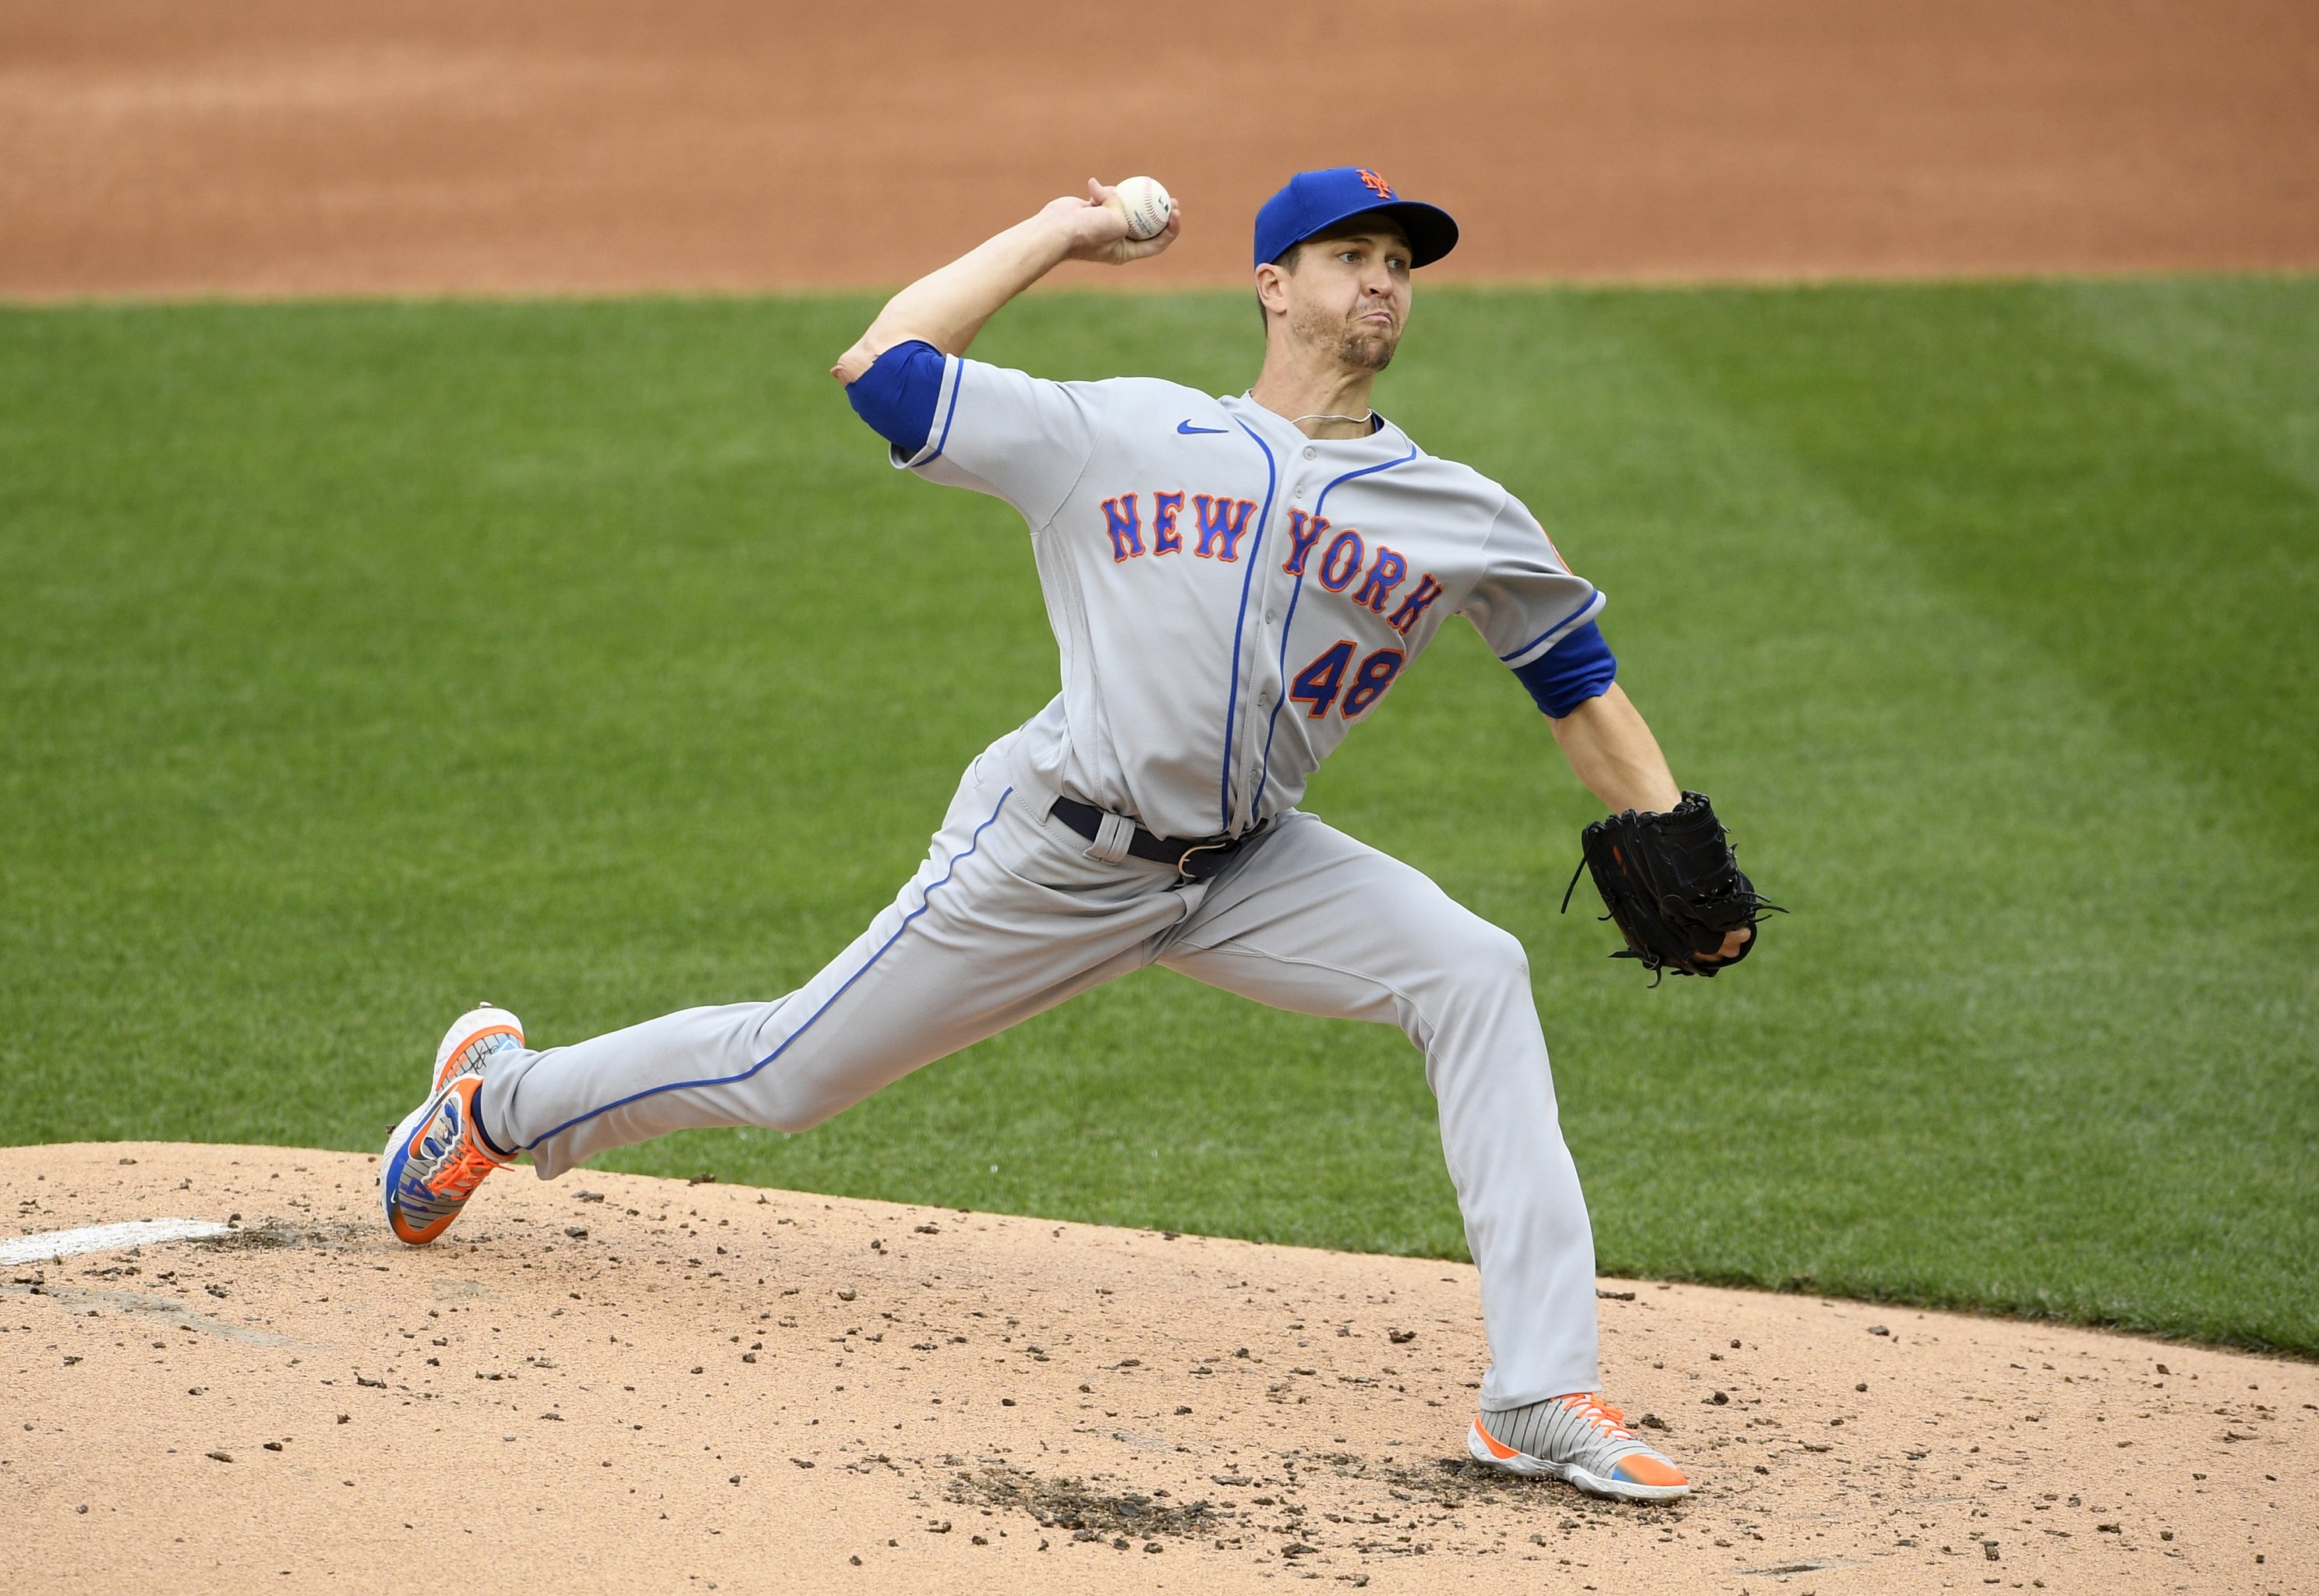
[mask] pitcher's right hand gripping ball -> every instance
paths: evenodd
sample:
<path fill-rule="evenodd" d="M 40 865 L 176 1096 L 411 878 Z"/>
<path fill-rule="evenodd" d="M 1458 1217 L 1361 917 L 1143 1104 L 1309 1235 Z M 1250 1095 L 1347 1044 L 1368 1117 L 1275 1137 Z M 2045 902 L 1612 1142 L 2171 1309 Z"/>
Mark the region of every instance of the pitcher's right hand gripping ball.
<path fill-rule="evenodd" d="M 1112 202 L 1128 221 L 1128 236 L 1139 242 L 1154 238 L 1165 230 L 1174 210 L 1172 197 L 1159 181 L 1145 175 L 1125 178 L 1112 192 Z"/>
<path fill-rule="evenodd" d="M 1064 197 L 1050 203 L 1043 210 L 1068 221 L 1075 236 L 1070 258 L 1118 266 L 1159 254 L 1173 243 L 1182 229 L 1182 208 L 1155 178 L 1132 178 L 1114 188 L 1090 178 L 1087 198 Z"/>
<path fill-rule="evenodd" d="M 1710 977 L 1752 951 L 1764 914 L 1787 912 L 1764 901 L 1738 866 L 1724 829 L 1705 795 L 1686 790 L 1675 809 L 1665 813 L 1623 812 L 1587 825 L 1582 833 L 1584 862 L 1629 946 L 1611 957 L 1635 959 L 1653 972 Z M 1719 955 L 1728 934 L 1745 926 L 1751 933 L 1728 959 Z"/>

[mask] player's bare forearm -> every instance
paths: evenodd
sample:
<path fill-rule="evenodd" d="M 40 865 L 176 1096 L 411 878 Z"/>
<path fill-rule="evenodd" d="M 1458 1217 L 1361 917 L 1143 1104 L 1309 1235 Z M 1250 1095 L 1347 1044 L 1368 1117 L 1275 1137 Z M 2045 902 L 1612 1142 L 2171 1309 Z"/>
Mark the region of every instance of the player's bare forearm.
<path fill-rule="evenodd" d="M 1611 811 L 1669 812 L 1681 802 L 1682 794 L 1650 728 L 1621 689 L 1614 682 L 1602 695 L 1584 700 L 1566 717 L 1548 719 L 1556 738 L 1577 778 Z"/>
<path fill-rule="evenodd" d="M 1119 265 L 1159 253 L 1174 241 L 1181 228 L 1180 206 L 1171 214 L 1164 231 L 1146 240 L 1132 239 L 1124 212 L 1108 203 L 1114 191 L 1091 180 L 1088 195 L 1060 198 L 961 257 L 907 286 L 889 301 L 860 339 L 839 358 L 831 374 L 848 385 L 889 348 L 916 339 L 952 355 L 962 354 L 990 316 L 1061 263 L 1075 258 Z"/>
<path fill-rule="evenodd" d="M 907 287 L 889 301 L 860 339 L 839 359 L 832 374 L 849 384 L 889 347 L 918 338 L 948 354 L 962 354 L 991 314 L 1069 257 L 1074 237 L 1070 222 L 1049 207 Z"/>

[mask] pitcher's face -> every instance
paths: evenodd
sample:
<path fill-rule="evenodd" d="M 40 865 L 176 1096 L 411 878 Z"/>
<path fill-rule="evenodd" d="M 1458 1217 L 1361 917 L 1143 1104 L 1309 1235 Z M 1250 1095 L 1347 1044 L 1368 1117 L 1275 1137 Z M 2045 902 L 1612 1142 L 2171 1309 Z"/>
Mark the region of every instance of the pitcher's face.
<path fill-rule="evenodd" d="M 1407 322 L 1412 299 L 1411 249 L 1403 230 L 1388 219 L 1372 214 L 1352 218 L 1332 232 L 1304 241 L 1291 267 L 1270 267 L 1286 301 L 1286 333 L 1295 343 L 1330 353 L 1346 368 L 1383 371 L 1391 360 Z"/>

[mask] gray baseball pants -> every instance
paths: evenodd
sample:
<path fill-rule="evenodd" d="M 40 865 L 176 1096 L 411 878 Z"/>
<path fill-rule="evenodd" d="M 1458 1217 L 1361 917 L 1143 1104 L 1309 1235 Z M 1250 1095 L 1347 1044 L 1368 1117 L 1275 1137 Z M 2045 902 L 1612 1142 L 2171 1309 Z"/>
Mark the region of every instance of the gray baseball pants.
<path fill-rule="evenodd" d="M 1285 1010 L 1397 1024 L 1424 1053 L 1445 1154 L 1478 1275 L 1493 1367 L 1483 1384 L 1481 1407 L 1494 1411 L 1599 1385 L 1592 1233 L 1575 1167 L 1560 1132 L 1548 1059 L 1520 941 L 1456 903 L 1422 873 L 1301 812 L 1287 813 L 1207 882 L 1182 883 L 1171 865 L 1090 858 L 1091 844 L 1047 813 L 1056 795 L 1026 776 L 1010 733 L 969 767 L 921 870 L 860 937 L 801 988 L 776 1000 L 691 1008 L 571 1046 L 508 1055 L 484 1075 L 482 1118 L 501 1142 L 529 1152 L 541 1178 L 553 1178 L 597 1152 L 688 1128 L 746 1125 L 802 1132 L 910 1072 L 1100 984 L 1152 963 Z"/>

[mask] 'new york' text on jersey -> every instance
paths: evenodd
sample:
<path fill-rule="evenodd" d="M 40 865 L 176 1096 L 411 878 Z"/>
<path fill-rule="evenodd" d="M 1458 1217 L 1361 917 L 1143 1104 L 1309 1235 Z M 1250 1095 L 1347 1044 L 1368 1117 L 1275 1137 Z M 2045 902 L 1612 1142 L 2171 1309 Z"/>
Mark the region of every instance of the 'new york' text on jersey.
<path fill-rule="evenodd" d="M 1060 651 L 1061 692 L 1025 726 L 1030 760 L 1051 785 L 1169 837 L 1236 834 L 1296 804 L 1318 764 L 1377 704 L 1450 614 L 1463 614 L 1509 668 L 1531 663 L 1601 611 L 1602 595 L 1568 570 L 1538 521 L 1505 489 L 1466 466 L 1427 455 L 1390 423 L 1358 440 L 1315 440 L 1247 397 L 1220 399 L 1154 378 L 1062 383 L 952 356 L 925 447 L 895 463 L 936 482 L 971 488 L 1007 500 L 1028 522 L 1046 607 Z"/>

